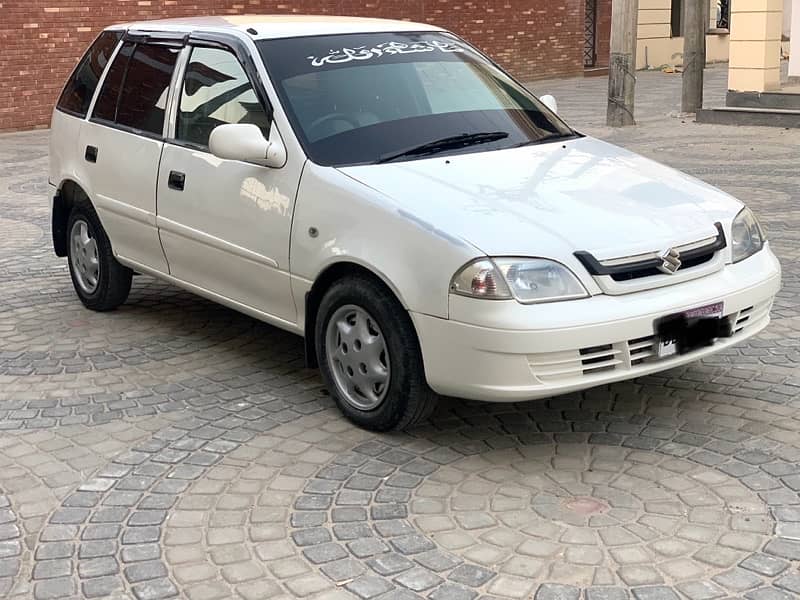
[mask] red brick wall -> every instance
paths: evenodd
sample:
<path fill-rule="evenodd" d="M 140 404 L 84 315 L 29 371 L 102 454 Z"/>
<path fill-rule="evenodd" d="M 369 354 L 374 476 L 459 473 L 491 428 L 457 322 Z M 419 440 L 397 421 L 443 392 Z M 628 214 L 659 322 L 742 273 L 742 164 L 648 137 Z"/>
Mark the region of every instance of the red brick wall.
<path fill-rule="evenodd" d="M 581 73 L 582 68 L 583 22 L 584 0 L 296 0 L 290 2 L 278 0 L 0 0 L 0 130 L 23 129 L 48 125 L 53 104 L 69 72 L 92 39 L 106 25 L 119 22 L 190 15 L 244 13 L 284 13 L 289 12 L 387 17 L 434 23 L 456 32 L 483 49 L 522 80 Z"/>

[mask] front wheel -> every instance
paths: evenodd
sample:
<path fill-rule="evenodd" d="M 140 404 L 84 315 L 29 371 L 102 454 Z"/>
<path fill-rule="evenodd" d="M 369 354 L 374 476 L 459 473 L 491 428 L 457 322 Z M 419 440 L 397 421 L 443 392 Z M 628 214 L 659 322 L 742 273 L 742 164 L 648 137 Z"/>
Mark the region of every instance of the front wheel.
<path fill-rule="evenodd" d="M 335 283 L 324 296 L 318 312 L 315 333 L 315 343 L 323 377 L 338 406 L 349 419 L 358 425 L 374 431 L 384 431 L 405 428 L 427 418 L 435 405 L 436 397 L 425 382 L 422 358 L 416 334 L 407 311 L 383 286 L 366 277 L 351 277 Z"/>

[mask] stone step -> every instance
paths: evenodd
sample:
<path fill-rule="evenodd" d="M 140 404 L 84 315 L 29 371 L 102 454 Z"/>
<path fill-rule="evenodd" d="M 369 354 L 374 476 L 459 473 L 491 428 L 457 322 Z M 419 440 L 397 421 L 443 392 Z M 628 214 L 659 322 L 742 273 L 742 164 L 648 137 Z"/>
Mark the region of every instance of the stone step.
<path fill-rule="evenodd" d="M 589 67 L 584 69 L 584 77 L 603 77 L 608 76 L 609 72 L 608 67 Z"/>
<path fill-rule="evenodd" d="M 788 128 L 800 128 L 800 110 L 772 109 L 735 107 L 723 107 L 719 108 L 703 109 L 697 112 L 696 119 L 698 123 L 747 126 L 764 126 Z"/>
<path fill-rule="evenodd" d="M 728 91 L 726 98 L 726 107 L 753 108 L 770 109 L 793 110 L 800 110 L 800 88 L 794 87 L 792 91 L 784 90 L 777 92 L 742 92 Z"/>

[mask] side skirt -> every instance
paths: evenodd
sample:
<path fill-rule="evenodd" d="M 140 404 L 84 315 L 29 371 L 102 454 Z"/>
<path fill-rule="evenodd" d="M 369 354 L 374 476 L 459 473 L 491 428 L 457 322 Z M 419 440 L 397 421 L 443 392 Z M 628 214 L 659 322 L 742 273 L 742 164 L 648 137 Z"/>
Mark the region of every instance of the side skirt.
<path fill-rule="evenodd" d="M 195 285 L 122 256 L 115 256 L 119 262 L 139 273 L 146 274 L 173 284 L 193 293 L 264 322 L 303 337 L 304 333 L 303 327 L 297 324 L 264 312 L 201 287 Z"/>

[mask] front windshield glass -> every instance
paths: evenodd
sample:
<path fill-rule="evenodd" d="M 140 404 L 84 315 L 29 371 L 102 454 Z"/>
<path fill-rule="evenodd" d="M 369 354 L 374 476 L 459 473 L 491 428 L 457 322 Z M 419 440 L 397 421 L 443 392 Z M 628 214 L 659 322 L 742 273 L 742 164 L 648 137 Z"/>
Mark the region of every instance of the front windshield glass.
<path fill-rule="evenodd" d="M 263 40 L 258 42 L 259 49 L 294 128 L 311 160 L 322 165 L 341 166 L 420 158 L 425 156 L 494 150 L 558 139 L 576 134 L 528 92 L 469 45 L 449 33 L 395 33 L 356 34 Z"/>

